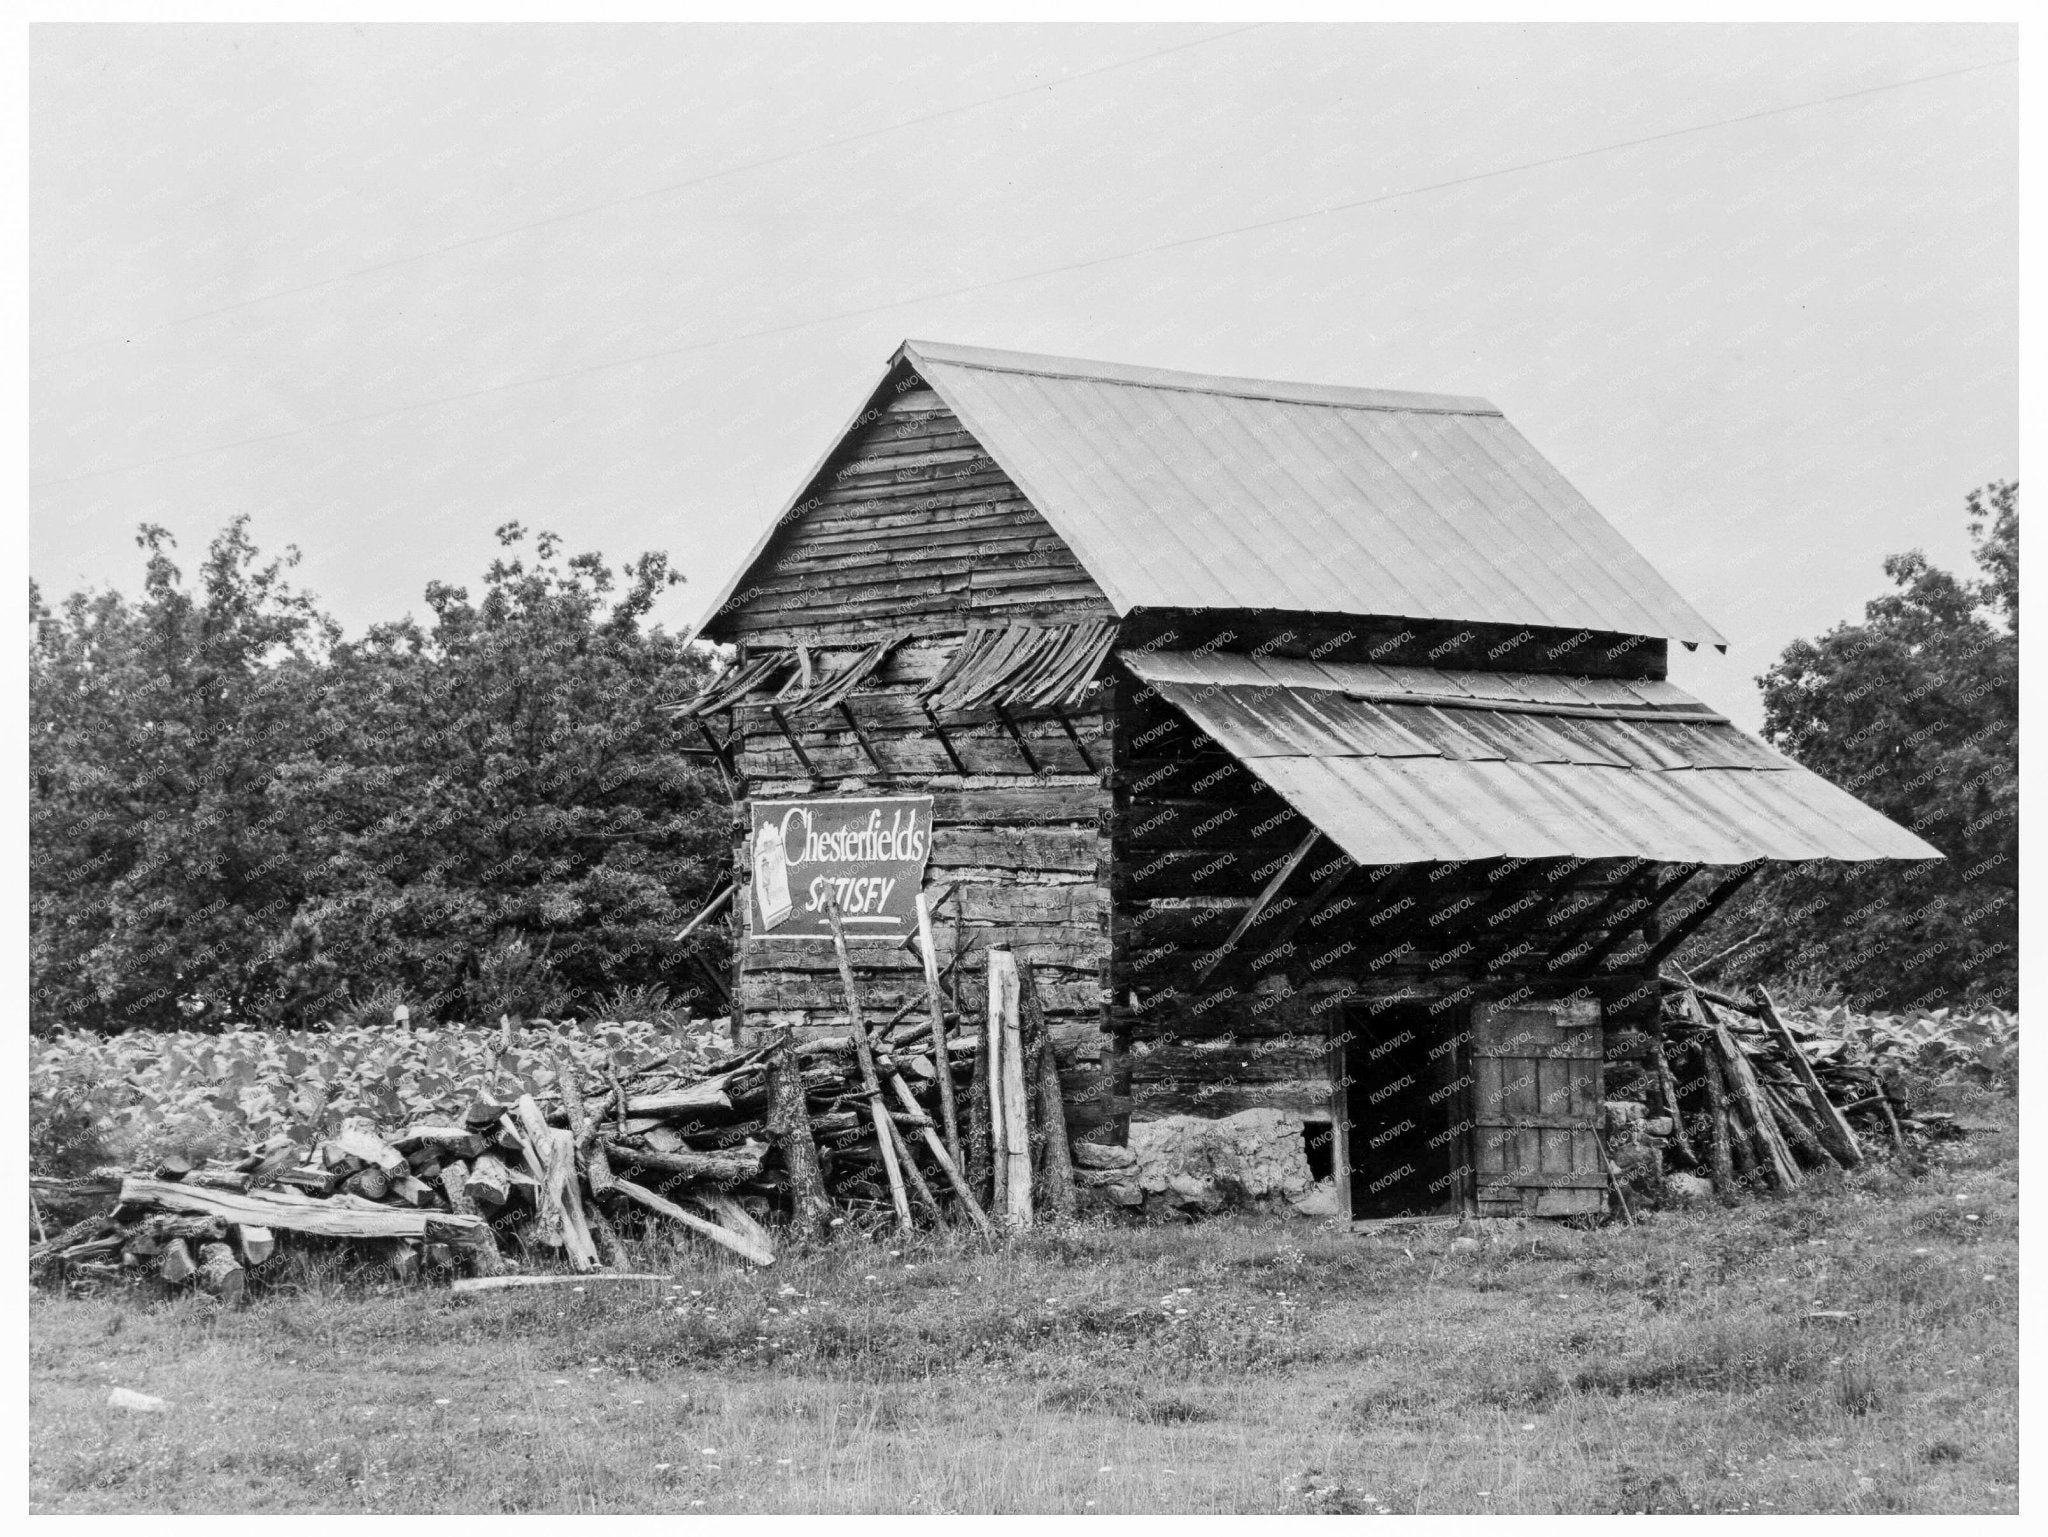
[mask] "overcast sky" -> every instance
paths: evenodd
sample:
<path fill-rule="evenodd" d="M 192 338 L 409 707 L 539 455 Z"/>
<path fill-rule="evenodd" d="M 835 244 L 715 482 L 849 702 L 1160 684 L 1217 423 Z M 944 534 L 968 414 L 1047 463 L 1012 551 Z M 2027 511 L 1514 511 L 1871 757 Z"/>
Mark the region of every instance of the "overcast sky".
<path fill-rule="evenodd" d="M 194 557 L 222 522 L 246 511 L 263 547 L 300 546 L 300 577 L 350 629 L 423 608 L 429 579 L 475 583 L 500 522 L 516 518 L 617 558 L 664 548 L 688 576 L 661 616 L 689 626 L 906 336 L 1230 374 L 1488 396 L 1734 644 L 1727 656 L 1675 654 L 1676 680 L 1754 725 L 1754 677 L 1789 639 L 1859 615 L 1888 552 L 1918 546 L 1946 565 L 1968 562 L 1963 493 L 2016 470 L 2016 41 L 2010 27 L 1212 27 L 39 27 L 32 38 L 32 570 L 48 591 L 140 584 L 135 524 L 167 523 Z"/>

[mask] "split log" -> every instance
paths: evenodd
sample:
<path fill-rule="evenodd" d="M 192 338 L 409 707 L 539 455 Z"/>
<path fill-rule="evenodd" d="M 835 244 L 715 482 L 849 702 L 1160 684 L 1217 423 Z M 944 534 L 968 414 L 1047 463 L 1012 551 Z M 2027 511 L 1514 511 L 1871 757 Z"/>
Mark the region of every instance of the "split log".
<path fill-rule="evenodd" d="M 1000 1109 L 1005 1164 L 1003 1213 L 1010 1227 L 1019 1229 L 1033 1226 L 1032 1177 L 1018 978 L 1014 954 L 1007 945 L 997 945 L 989 949 L 989 1016 L 992 1023 L 991 1050 L 1000 1050 Z M 991 1072 L 992 1084 L 998 1081 L 998 1073 Z"/>
<path fill-rule="evenodd" d="M 705 1153 L 687 1149 L 669 1153 L 638 1149 L 626 1144 L 608 1142 L 603 1145 L 610 1156 L 621 1161 L 691 1180 L 700 1180 L 722 1185 L 741 1182 L 759 1176 L 763 1165 L 765 1148 L 745 1147 L 722 1153 Z"/>
<path fill-rule="evenodd" d="M 225 1221 L 340 1238 L 415 1237 L 472 1247 L 481 1241 L 482 1220 L 462 1215 L 340 1203 L 339 1199 L 320 1201 L 289 1191 L 235 1193 L 190 1187 L 183 1184 L 131 1176 L 121 1183 L 121 1205 L 221 1217 Z"/>
<path fill-rule="evenodd" d="M 597 1143 L 598 1122 L 592 1115 L 586 1114 L 582 1092 L 573 1065 L 559 1047 L 550 1045 L 550 1057 L 556 1071 L 577 1154 L 583 1159 L 585 1175 L 593 1198 L 606 1193 L 613 1177 L 603 1147 Z"/>
<path fill-rule="evenodd" d="M 349 1175 L 341 1182 L 340 1191 L 372 1201 L 381 1201 L 390 1192 L 390 1181 L 381 1168 L 373 1166 L 366 1166 Z"/>
<path fill-rule="evenodd" d="M 424 1207 L 433 1205 L 433 1192 L 431 1187 L 421 1179 L 409 1173 L 390 1181 L 390 1195 L 412 1207 Z"/>
<path fill-rule="evenodd" d="M 472 1294 L 481 1292 L 528 1287 L 572 1286 L 579 1289 L 592 1282 L 640 1282 L 667 1283 L 671 1278 L 663 1274 L 635 1273 L 599 1273 L 585 1275 L 511 1275 L 458 1279 L 450 1285 L 451 1294 Z"/>
<path fill-rule="evenodd" d="M 1860 1144 L 1843 1114 L 1828 1096 L 1811 1063 L 1783 1020 L 1768 992 L 1760 987 L 1757 992 L 1761 1002 L 1760 1015 L 1767 1029 L 1777 1038 L 1802 1086 L 1816 1123 L 1816 1132 L 1833 1157 L 1845 1167 L 1855 1167 L 1863 1160 Z"/>
<path fill-rule="evenodd" d="M 621 1177 L 613 1185 L 613 1191 L 670 1220 L 677 1222 L 756 1264 L 767 1265 L 774 1263 L 773 1249 L 764 1249 L 743 1234 L 736 1233 L 687 1211 L 653 1192 Z"/>
<path fill-rule="evenodd" d="M 338 1187 L 341 1177 L 339 1170 L 308 1166 L 281 1170 L 273 1177 L 276 1184 L 317 1196 L 328 1196 Z"/>
<path fill-rule="evenodd" d="M 463 1190 L 470 1201 L 494 1207 L 501 1206 L 510 1198 L 511 1176 L 504 1162 L 497 1154 L 487 1151 L 480 1154 L 470 1166 L 463 1182 Z"/>
<path fill-rule="evenodd" d="M 452 1159 L 470 1160 L 484 1152 L 487 1145 L 484 1138 L 471 1128 L 423 1124 L 408 1127 L 392 1140 L 392 1147 L 411 1155 L 417 1151 L 430 1150 L 444 1161 Z"/>
<path fill-rule="evenodd" d="M 197 1281 L 201 1289 L 227 1303 L 234 1304 L 243 1301 L 246 1285 L 246 1274 L 228 1243 L 215 1241 L 201 1245 L 198 1254 Z"/>
<path fill-rule="evenodd" d="M 233 1230 L 234 1242 L 242 1263 L 247 1268 L 253 1269 L 267 1262 L 275 1252 L 275 1239 L 269 1227 L 252 1224 L 236 1224 Z"/>
<path fill-rule="evenodd" d="M 404 1155 L 384 1141 L 376 1133 L 373 1124 L 363 1117 L 350 1117 L 344 1120 L 341 1131 L 327 1141 L 326 1148 L 342 1156 L 353 1157 L 379 1168 L 388 1175 L 403 1173 L 407 1167 Z M 330 1164 L 339 1161 L 337 1157 L 329 1156 Z"/>
<path fill-rule="evenodd" d="M 814 1131 L 805 1103 L 800 1062 L 793 1048 L 792 1033 L 786 1030 L 779 1033 L 769 1064 L 771 1124 L 789 1181 L 792 1219 L 799 1228 L 815 1238 L 826 1235 L 831 1218 Z"/>
<path fill-rule="evenodd" d="M 557 1234 L 573 1267 L 585 1271 L 597 1268 L 600 1260 L 581 1205 L 576 1174 L 576 1142 L 572 1132 L 547 1125 L 538 1105 L 530 1095 L 522 1095 L 514 1108 L 519 1130 L 526 1142 L 529 1166 L 540 1181 L 537 1209 L 543 1213 L 543 1239 Z"/>
<path fill-rule="evenodd" d="M 1712 1021 L 1716 1040 L 1727 1063 L 1726 1073 L 1734 1098 L 1742 1104 L 1756 1136 L 1761 1162 L 1772 1179 L 1784 1190 L 1796 1188 L 1801 1179 L 1796 1163 L 1763 1097 L 1762 1090 L 1745 1054 L 1718 1019 Z"/>
<path fill-rule="evenodd" d="M 182 1284 L 196 1275 L 198 1268 L 189 1243 L 183 1239 L 173 1239 L 164 1245 L 159 1265 L 159 1274 L 164 1281 L 174 1285 Z"/>
<path fill-rule="evenodd" d="M 440 1179 L 451 1209 L 457 1214 L 482 1220 L 476 1201 L 470 1193 L 470 1181 L 474 1176 L 459 1162 L 452 1162 L 442 1169 Z M 505 1267 L 493 1230 L 487 1222 L 482 1225 L 481 1241 L 477 1244 L 476 1263 L 480 1274 L 490 1277 L 502 1273 Z"/>

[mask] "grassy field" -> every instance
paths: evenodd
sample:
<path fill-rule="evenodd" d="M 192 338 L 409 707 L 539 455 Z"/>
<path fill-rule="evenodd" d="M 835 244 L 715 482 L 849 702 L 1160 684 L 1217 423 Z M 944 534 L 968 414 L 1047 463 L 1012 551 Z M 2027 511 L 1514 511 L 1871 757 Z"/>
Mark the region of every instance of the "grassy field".
<path fill-rule="evenodd" d="M 2007 1129 L 1941 1145 L 1919 1173 L 1884 1164 L 1778 1199 L 1585 1231 L 1496 1224 L 1359 1237 L 1284 1221 L 1042 1232 L 995 1256 L 943 1238 L 847 1238 L 754 1272 L 684 1250 L 649 1256 L 675 1283 L 459 1298 L 425 1287 L 370 1286 L 313 1268 L 240 1312 L 204 1302 L 38 1296 L 31 1306 L 31 1501 L 42 1511 L 1429 1512 L 1997 1512 L 2017 1509 L 2017 1139 L 2010 1100 L 1969 1106 Z M 173 1400 L 172 1414 L 127 1414 L 106 1404 L 117 1384 Z"/>

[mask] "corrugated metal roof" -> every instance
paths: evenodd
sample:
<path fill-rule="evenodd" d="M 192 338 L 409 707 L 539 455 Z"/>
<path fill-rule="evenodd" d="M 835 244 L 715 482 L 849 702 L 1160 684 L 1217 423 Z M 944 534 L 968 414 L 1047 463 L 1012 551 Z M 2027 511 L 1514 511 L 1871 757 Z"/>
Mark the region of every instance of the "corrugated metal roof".
<path fill-rule="evenodd" d="M 1565 857 L 1643 857 L 1659 861 L 1735 864 L 1758 858 L 1787 861 L 1939 858 L 1939 851 L 1830 783 L 1754 739 L 1668 683 L 1384 667 L 1133 649 L 1120 659 L 1361 864 Z"/>
<path fill-rule="evenodd" d="M 1724 646 L 1726 642 L 1486 400 L 1234 379 L 912 341 L 901 352 L 1060 534 L 1121 614 L 1137 607 L 1270 609 L 1600 630 Z"/>

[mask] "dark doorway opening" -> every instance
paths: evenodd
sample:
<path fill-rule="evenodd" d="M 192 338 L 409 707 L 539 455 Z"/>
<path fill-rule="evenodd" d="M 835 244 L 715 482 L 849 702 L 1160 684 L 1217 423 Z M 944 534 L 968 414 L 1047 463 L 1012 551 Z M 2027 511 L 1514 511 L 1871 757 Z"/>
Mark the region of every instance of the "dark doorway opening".
<path fill-rule="evenodd" d="M 1335 1130 L 1330 1121 L 1306 1120 L 1303 1124 L 1304 1149 L 1310 1177 L 1317 1182 L 1332 1179 L 1335 1171 Z"/>
<path fill-rule="evenodd" d="M 1459 1212 L 1463 1185 L 1456 1171 L 1461 1140 L 1456 1129 L 1467 1099 L 1454 1080 L 1457 1053 L 1443 1048 L 1457 1027 L 1456 1020 L 1431 1015 L 1421 1004 L 1399 1004 L 1375 1011 L 1366 1005 L 1347 1010 L 1345 1065 L 1352 1217 L 1377 1218 Z"/>

